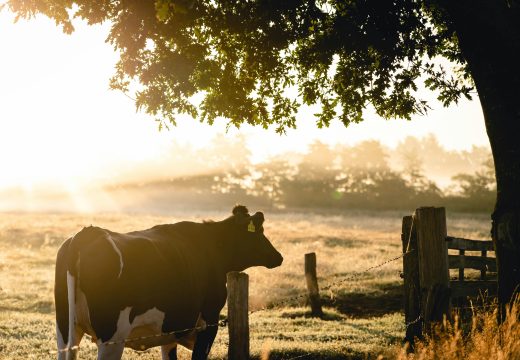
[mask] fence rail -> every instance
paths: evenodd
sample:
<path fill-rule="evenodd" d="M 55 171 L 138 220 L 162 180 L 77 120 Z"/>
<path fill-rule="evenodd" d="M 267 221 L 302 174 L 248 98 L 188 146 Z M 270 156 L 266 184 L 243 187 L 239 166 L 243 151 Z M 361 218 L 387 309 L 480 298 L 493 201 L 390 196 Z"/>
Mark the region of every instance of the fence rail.
<path fill-rule="evenodd" d="M 497 270 L 496 258 L 492 258 L 477 256 L 468 256 L 463 254 L 461 255 L 448 255 L 448 261 L 449 269 L 469 268 L 483 271 L 484 270 L 494 272 L 498 271 Z M 458 280 L 463 281 L 463 278 Z"/>
<path fill-rule="evenodd" d="M 470 251 L 494 251 L 493 242 L 490 240 L 476 240 L 447 236 L 446 241 L 448 249 L 460 249 Z"/>

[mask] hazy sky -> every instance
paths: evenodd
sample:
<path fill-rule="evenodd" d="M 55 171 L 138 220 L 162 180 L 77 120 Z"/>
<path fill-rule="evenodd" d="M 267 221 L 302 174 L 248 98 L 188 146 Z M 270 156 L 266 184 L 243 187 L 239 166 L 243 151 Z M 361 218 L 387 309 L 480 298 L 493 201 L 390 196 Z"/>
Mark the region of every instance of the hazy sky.
<path fill-rule="evenodd" d="M 92 26 L 76 23 L 76 31 L 72 36 L 65 35 L 49 20 L 43 17 L 13 24 L 13 16 L 5 11 L 0 14 L 0 145 L 0 187 L 8 185 L 21 185 L 27 187 L 43 182 L 73 187 L 82 182 L 113 175 L 119 164 L 161 156 L 172 140 L 200 147 L 216 135 L 225 133 L 224 123 L 211 127 L 183 117 L 176 128 L 159 133 L 152 118 L 143 113 L 136 113 L 133 101 L 120 92 L 110 91 L 107 84 L 118 56 L 105 41 L 109 26 Z M 333 124 L 329 129 L 319 130 L 315 127 L 311 109 L 301 111 L 298 118 L 298 128 L 281 137 L 273 132 L 244 126 L 239 130 L 246 136 L 257 161 L 271 155 L 290 150 L 303 151 L 310 142 L 317 140 L 325 142 L 353 144 L 365 139 L 375 138 L 392 147 L 407 135 L 423 136 L 429 133 L 435 134 L 441 144 L 450 149 L 466 149 L 474 145 L 488 145 L 479 102 L 475 100 L 444 109 L 440 103 L 432 102 L 433 111 L 424 117 L 417 116 L 410 122 L 403 120 L 386 121 L 368 113 L 365 122 L 345 128 L 339 124 Z M 234 137 L 239 131 L 231 130 L 225 136 Z"/>

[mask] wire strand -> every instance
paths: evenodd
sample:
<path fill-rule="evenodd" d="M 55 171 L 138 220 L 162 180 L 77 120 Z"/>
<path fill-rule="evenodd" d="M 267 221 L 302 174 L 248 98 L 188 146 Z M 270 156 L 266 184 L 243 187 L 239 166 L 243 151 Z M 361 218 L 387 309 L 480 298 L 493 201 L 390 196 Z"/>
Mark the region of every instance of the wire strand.
<path fill-rule="evenodd" d="M 228 321 L 227 318 L 216 323 L 179 330 L 163 333 L 126 339 L 117 341 L 110 341 L 102 343 L 105 346 L 124 344 L 146 340 L 153 338 L 162 338 L 186 332 L 204 330 L 209 327 L 225 327 Z M 329 284 L 323 287 L 322 290 L 328 290 L 333 287 L 342 283 L 353 280 L 366 273 L 381 267 L 391 262 L 398 260 L 414 250 L 405 252 L 398 256 L 384 261 L 383 262 L 360 271 L 350 276 Z M 300 294 L 275 303 L 249 312 L 249 315 L 257 312 L 274 308 L 301 298 L 306 298 L 308 294 Z M 73 346 L 71 347 L 66 347 L 51 353 L 59 353 L 73 351 L 79 349 L 79 346 Z M 287 360 L 291 360 L 308 356 L 313 354 L 309 353 L 294 358 L 286 359 Z"/>

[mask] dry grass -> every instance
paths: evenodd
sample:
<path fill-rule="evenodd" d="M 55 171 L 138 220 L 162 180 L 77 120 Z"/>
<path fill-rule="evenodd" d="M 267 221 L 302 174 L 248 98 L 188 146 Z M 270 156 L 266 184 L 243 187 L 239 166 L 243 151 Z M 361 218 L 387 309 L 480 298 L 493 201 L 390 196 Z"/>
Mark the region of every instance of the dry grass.
<path fill-rule="evenodd" d="M 496 360 L 511 360 L 520 359 L 520 301 L 516 301 L 511 308 L 507 310 L 506 320 L 500 325 L 497 321 L 497 308 L 486 311 L 474 310 L 471 324 L 469 329 L 465 331 L 458 318 L 456 318 L 454 324 L 445 324 L 437 329 L 431 337 L 416 344 L 415 353 L 407 354 L 407 348 L 401 348 L 395 356 L 397 360 L 458 360 L 462 359 L 473 360 L 491 359 Z"/>
<path fill-rule="evenodd" d="M 266 214 L 266 233 L 285 258 L 284 265 L 271 271 L 263 268 L 250 269 L 250 304 L 252 309 L 270 308 L 250 315 L 251 351 L 255 358 L 268 354 L 270 359 L 288 359 L 295 356 L 307 355 L 304 359 L 327 359 L 372 358 L 387 348 L 396 346 L 404 336 L 404 322 L 402 312 L 402 281 L 398 274 L 402 268 L 401 260 L 392 262 L 372 271 L 357 276 L 357 272 L 401 254 L 400 230 L 402 213 L 394 212 L 375 213 L 363 212 L 351 212 L 342 214 L 318 213 Z M 0 218 L 0 334 L 0 359 L 34 358 L 43 359 L 55 359 L 54 308 L 52 294 L 55 256 L 59 243 L 85 226 L 93 224 L 121 232 L 146 228 L 156 224 L 187 220 L 220 219 L 227 216 L 227 212 L 201 212 L 197 213 L 153 216 L 114 214 L 31 214 L 3 213 Z M 321 287 L 332 284 L 331 290 L 321 294 L 326 307 L 324 320 L 310 318 L 300 295 L 305 293 L 303 270 L 304 253 L 317 252 L 319 281 Z M 448 219 L 449 234 L 473 238 L 488 238 L 489 221 L 487 216 L 450 215 Z M 211 359 L 225 358 L 227 351 L 227 331 L 221 328 L 211 353 Z M 160 359 L 157 348 L 143 353 L 125 350 L 124 359 Z M 80 356 L 85 359 L 94 358 L 96 348 L 84 339 L 81 345 Z M 188 351 L 180 351 L 180 359 L 187 359 L 190 355 Z M 352 281 L 335 283 L 350 276 L 356 276 Z"/>

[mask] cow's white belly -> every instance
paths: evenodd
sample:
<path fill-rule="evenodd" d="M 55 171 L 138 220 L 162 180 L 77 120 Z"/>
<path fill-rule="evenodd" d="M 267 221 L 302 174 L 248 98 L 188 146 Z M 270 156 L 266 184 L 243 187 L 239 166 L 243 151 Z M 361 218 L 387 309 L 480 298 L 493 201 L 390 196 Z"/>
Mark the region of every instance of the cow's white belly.
<path fill-rule="evenodd" d="M 118 344 L 124 344 L 125 347 L 129 347 L 138 350 L 144 350 L 153 347 L 167 344 L 176 343 L 181 345 L 189 349 L 193 349 L 196 338 L 197 332 L 206 327 L 206 324 L 200 314 L 195 327 L 196 329 L 187 334 L 180 339 L 174 334 L 162 334 L 162 326 L 164 321 L 165 313 L 154 307 L 137 316 L 130 323 L 130 317 L 131 307 L 127 307 L 120 312 L 117 323 L 117 329 L 112 338 L 103 344 L 100 338 L 98 339 L 91 325 L 88 306 L 84 293 L 78 288 L 76 305 L 75 309 L 76 323 L 83 331 L 91 336 L 93 341 L 100 346 L 112 346 Z"/>
<path fill-rule="evenodd" d="M 188 334 L 179 339 L 175 333 L 163 334 L 162 330 L 165 314 L 155 307 L 136 317 L 130 322 L 129 317 L 131 310 L 130 306 L 121 311 L 118 319 L 116 332 L 110 340 L 103 344 L 101 340 L 97 340 L 98 346 L 107 346 L 124 343 L 124 347 L 129 347 L 136 350 L 145 350 L 152 347 L 174 343 L 178 343 L 192 350 L 196 339 L 197 330 L 193 330 Z M 206 324 L 199 314 L 199 318 L 195 326 L 198 330 L 205 328 Z"/>

